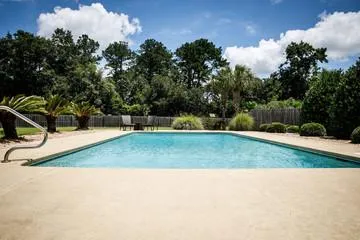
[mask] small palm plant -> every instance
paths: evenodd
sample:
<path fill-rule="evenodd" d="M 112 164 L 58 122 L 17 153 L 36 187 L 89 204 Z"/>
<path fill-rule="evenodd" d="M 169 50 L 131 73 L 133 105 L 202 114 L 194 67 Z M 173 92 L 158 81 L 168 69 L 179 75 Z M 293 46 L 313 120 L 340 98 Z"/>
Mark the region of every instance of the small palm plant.
<path fill-rule="evenodd" d="M 210 86 L 215 94 L 218 96 L 221 104 L 221 109 L 223 121 L 225 121 L 226 115 L 227 104 L 228 102 L 230 93 L 233 87 L 232 85 L 234 76 L 230 67 L 226 67 L 226 68 L 221 69 L 216 77 L 210 82 Z"/>
<path fill-rule="evenodd" d="M 71 107 L 70 108 L 71 112 L 75 115 L 76 120 L 78 121 L 78 125 L 77 130 L 89 130 L 88 123 L 91 115 L 97 114 L 101 114 L 101 111 L 93 105 L 92 105 L 88 102 L 82 102 L 80 103 L 72 103 Z"/>
<path fill-rule="evenodd" d="M 0 105 L 9 107 L 16 111 L 23 113 L 42 113 L 44 110 L 44 103 L 43 98 L 36 96 L 30 96 L 18 95 L 13 97 L 4 97 L 0 103 Z M 3 128 L 4 134 L 4 139 L 18 139 L 18 135 L 16 130 L 15 119 L 16 121 L 16 116 L 9 112 L 0 109 L 0 122 Z"/>
<path fill-rule="evenodd" d="M 69 102 L 58 95 L 52 95 L 46 99 L 45 104 L 45 109 L 44 113 L 43 113 L 46 118 L 47 124 L 47 131 L 51 133 L 52 133 L 56 132 L 56 120 L 58 117 L 60 115 L 67 112 L 68 110 Z"/>

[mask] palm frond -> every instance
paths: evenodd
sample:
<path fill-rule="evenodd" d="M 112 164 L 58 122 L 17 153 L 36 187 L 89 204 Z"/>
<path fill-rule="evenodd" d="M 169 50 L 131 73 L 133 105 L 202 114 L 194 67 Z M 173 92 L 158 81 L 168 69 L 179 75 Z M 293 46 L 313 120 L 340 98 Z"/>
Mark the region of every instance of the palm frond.
<path fill-rule="evenodd" d="M 42 97 L 36 96 L 32 96 L 16 95 L 16 96 L 9 98 L 11 97 L 4 97 L 0 104 L 1 105 L 7 106 L 15 110 L 16 111 L 24 113 L 40 113 L 44 111 L 44 101 Z"/>
<path fill-rule="evenodd" d="M 49 115 L 55 117 L 57 117 L 62 114 L 67 112 L 68 111 L 69 103 L 70 102 L 58 95 L 52 95 L 48 98 L 46 99 L 45 104 L 45 115 Z"/>
<path fill-rule="evenodd" d="M 102 114 L 100 110 L 93 105 L 92 105 L 88 102 L 82 102 L 80 103 L 72 103 L 70 108 L 72 113 L 77 117 L 81 117 L 93 115 L 98 114 Z"/>

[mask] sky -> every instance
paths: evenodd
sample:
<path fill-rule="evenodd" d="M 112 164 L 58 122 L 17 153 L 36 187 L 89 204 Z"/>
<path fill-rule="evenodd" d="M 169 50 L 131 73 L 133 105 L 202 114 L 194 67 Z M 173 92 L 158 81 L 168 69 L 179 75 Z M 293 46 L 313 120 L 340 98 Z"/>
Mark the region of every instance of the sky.
<path fill-rule="evenodd" d="M 267 76 L 277 68 L 284 60 L 284 51 L 287 45 L 293 41 L 298 42 L 302 40 L 308 42 L 316 47 L 327 47 L 329 63 L 321 66 L 329 68 L 346 68 L 353 64 L 360 55 L 360 0 L 220 0 L 93 0 L 0 0 L 0 35 L 4 36 L 8 32 L 14 33 L 17 29 L 22 29 L 44 37 L 50 37 L 55 28 L 61 27 L 72 31 L 75 38 L 84 33 L 99 42 L 102 51 L 109 43 L 116 41 L 128 41 L 132 49 L 136 50 L 143 41 L 149 38 L 153 38 L 164 43 L 172 52 L 183 43 L 193 41 L 199 38 L 206 38 L 222 48 L 224 57 L 229 61 L 231 66 L 238 64 L 244 64 L 251 68 L 253 72 L 263 77 Z"/>

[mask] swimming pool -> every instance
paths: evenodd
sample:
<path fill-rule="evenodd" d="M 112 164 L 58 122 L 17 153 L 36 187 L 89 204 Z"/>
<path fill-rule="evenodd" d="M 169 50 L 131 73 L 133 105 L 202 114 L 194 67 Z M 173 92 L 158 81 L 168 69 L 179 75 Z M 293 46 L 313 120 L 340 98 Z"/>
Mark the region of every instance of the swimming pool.
<path fill-rule="evenodd" d="M 359 168 L 360 164 L 348 161 L 344 161 L 331 157 L 303 151 L 226 133 L 132 133 L 127 135 L 89 148 L 35 164 L 33 166 L 70 167 L 80 167 L 95 168 L 99 167 L 116 168 L 159 168 L 198 169 L 203 168 L 207 169 L 226 168 Z"/>

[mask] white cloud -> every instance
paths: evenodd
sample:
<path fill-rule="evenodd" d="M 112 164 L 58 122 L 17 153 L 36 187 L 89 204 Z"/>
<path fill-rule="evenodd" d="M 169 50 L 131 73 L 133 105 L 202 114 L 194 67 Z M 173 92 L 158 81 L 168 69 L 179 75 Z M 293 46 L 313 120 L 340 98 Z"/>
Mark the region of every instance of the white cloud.
<path fill-rule="evenodd" d="M 255 35 L 256 33 L 256 29 L 254 25 L 249 24 L 248 23 L 245 27 L 246 32 L 250 35 Z"/>
<path fill-rule="evenodd" d="M 140 21 L 136 18 L 130 19 L 128 15 L 121 13 L 112 12 L 105 9 L 101 3 L 94 3 L 89 6 L 85 5 L 79 5 L 79 9 L 74 10 L 69 8 L 56 7 L 52 13 L 41 13 L 37 20 L 38 28 L 37 34 L 41 36 L 50 37 L 56 28 L 63 28 L 71 31 L 76 40 L 81 34 L 86 34 L 91 38 L 99 42 L 101 50 L 107 47 L 108 44 L 115 41 L 126 41 L 131 43 L 129 36 L 141 31 Z"/>
<path fill-rule="evenodd" d="M 271 4 L 273 4 L 273 5 L 281 3 L 283 0 L 270 0 Z"/>
<path fill-rule="evenodd" d="M 258 46 L 244 47 L 240 47 L 234 46 L 226 48 L 224 55 L 228 60 L 232 66 L 238 64 L 242 64 L 246 65 L 259 75 L 264 76 L 276 70 L 280 63 L 284 61 L 284 52 L 286 48 L 292 41 L 297 42 L 304 41 L 309 43 L 316 47 L 327 47 L 328 60 L 342 60 L 360 54 L 360 11 L 358 12 L 335 12 L 332 14 L 321 13 L 320 20 L 314 27 L 304 30 L 290 30 L 281 34 L 279 40 L 270 39 L 266 40 L 264 39 L 260 40 Z"/>

